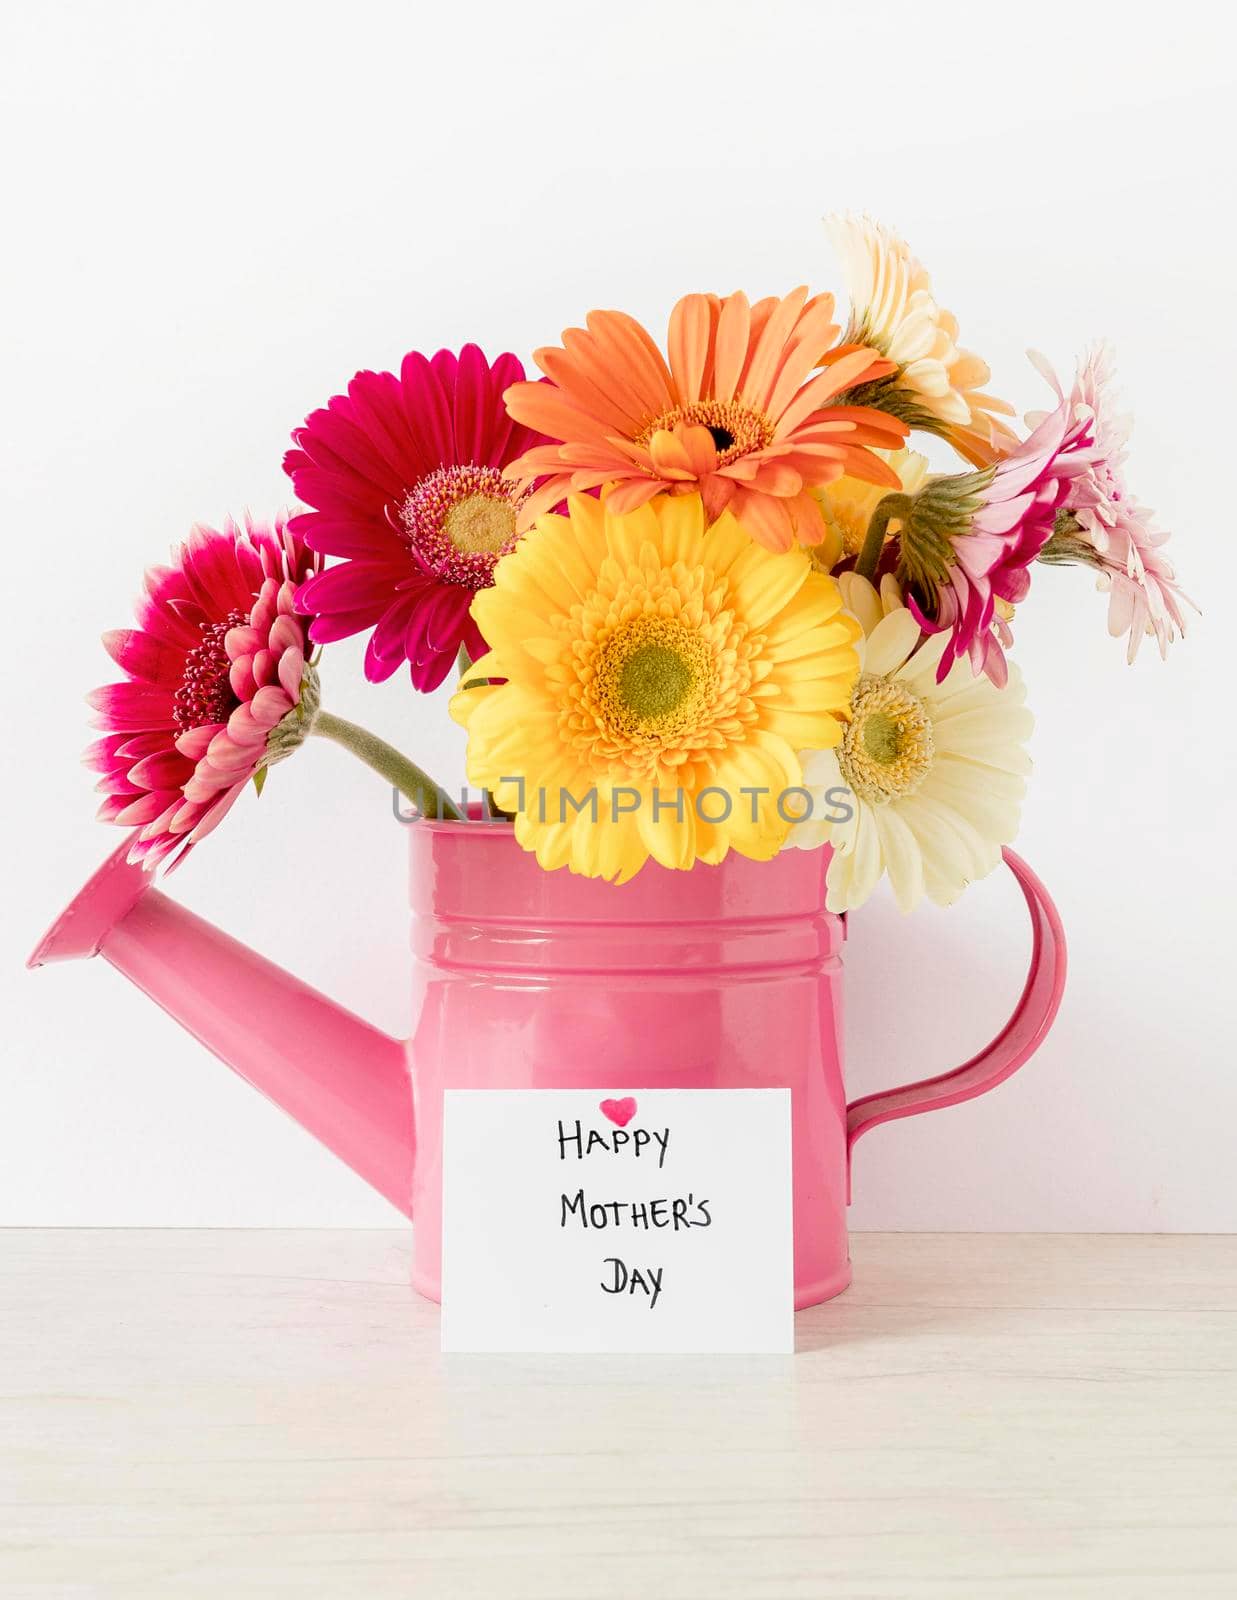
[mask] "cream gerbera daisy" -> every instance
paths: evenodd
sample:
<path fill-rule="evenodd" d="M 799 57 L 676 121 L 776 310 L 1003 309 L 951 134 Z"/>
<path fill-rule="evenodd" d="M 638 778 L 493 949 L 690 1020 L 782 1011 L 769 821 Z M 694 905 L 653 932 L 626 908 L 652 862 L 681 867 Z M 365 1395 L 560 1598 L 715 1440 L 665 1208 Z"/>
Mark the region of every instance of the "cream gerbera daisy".
<path fill-rule="evenodd" d="M 873 513 L 880 502 L 891 491 L 847 475 L 811 491 L 819 506 L 826 532 L 823 540 L 809 550 L 814 563 L 821 571 L 830 572 L 840 560 L 857 557 L 862 549 Z M 929 464 L 926 457 L 913 450 L 904 449 L 894 452 L 874 452 L 884 457 L 899 477 L 902 494 L 914 495 L 926 480 Z M 895 537 L 900 525 L 898 519 L 892 518 L 886 529 L 886 539 Z"/>
<path fill-rule="evenodd" d="M 990 377 L 989 368 L 976 354 L 957 348 L 958 324 L 953 315 L 939 307 L 932 294 L 930 277 L 898 234 L 868 218 L 847 215 L 827 218 L 826 226 L 839 257 L 852 302 L 846 342 L 868 346 L 897 363 L 898 372 L 846 394 L 847 402 L 877 407 L 917 428 L 945 437 L 973 466 L 985 467 L 1018 443 L 1016 434 L 993 414 L 1015 415 L 1011 405 L 980 391 Z"/>
<path fill-rule="evenodd" d="M 799 750 L 836 745 L 857 672 L 858 625 L 843 611 L 837 583 L 817 571 L 802 548 L 775 555 L 752 540 L 730 511 L 709 525 L 700 495 L 663 496 L 623 516 L 589 495 L 575 495 L 567 517 L 545 514 L 495 569 L 494 586 L 477 593 L 473 618 L 491 647 L 451 702 L 451 715 L 468 729 L 467 776 L 514 816 L 516 838 L 544 866 L 624 882 L 650 858 L 671 869 L 721 861 L 730 849 L 762 861 L 779 850 L 802 801 Z"/>
<path fill-rule="evenodd" d="M 901 910 L 910 911 L 925 895 L 939 905 L 950 905 L 969 883 L 993 871 L 1016 833 L 1030 760 L 1023 746 L 1033 726 L 1018 668 L 1011 664 L 1007 686 L 1000 690 L 963 660 L 938 684 L 935 676 L 944 645 L 941 634 L 921 642 L 920 626 L 899 600 L 896 583 L 888 578 L 879 594 L 866 579 L 848 573 L 839 581 L 845 602 L 864 628 L 860 674 L 851 697 L 851 718 L 839 747 L 803 756 L 805 782 L 815 801 L 811 816 L 793 827 L 788 843 L 805 849 L 828 842 L 834 848 L 827 875 L 827 905 L 835 913 L 860 906 L 886 873 Z M 836 821 L 838 790 L 850 790 L 848 819 Z"/>

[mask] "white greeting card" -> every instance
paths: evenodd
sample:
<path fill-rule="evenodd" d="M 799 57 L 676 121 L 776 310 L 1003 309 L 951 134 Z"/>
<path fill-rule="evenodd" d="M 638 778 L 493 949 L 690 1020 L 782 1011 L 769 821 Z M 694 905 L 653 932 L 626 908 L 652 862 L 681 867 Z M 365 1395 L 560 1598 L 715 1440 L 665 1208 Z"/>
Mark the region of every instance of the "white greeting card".
<path fill-rule="evenodd" d="M 789 1089 L 621 1090 L 447 1090 L 444 1097 L 442 1348 L 448 1352 L 791 1352 L 794 1346 L 790 1098 Z"/>

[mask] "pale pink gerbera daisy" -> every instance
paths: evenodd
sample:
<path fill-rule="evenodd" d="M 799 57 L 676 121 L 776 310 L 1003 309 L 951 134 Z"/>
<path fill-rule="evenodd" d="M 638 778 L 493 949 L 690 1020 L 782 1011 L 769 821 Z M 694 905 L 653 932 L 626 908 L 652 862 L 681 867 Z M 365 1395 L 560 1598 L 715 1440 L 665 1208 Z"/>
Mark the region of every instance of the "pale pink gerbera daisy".
<path fill-rule="evenodd" d="M 105 633 L 104 646 L 127 677 L 88 696 L 104 736 L 86 752 L 85 761 L 102 774 L 100 819 L 139 829 L 129 859 L 152 866 L 170 857 L 179 860 L 221 821 L 248 782 L 297 746 L 311 728 L 318 698 L 316 675 L 308 664 L 308 618 L 295 612 L 295 590 L 317 570 L 317 560 L 279 518 L 273 528 L 246 520 L 243 530 L 229 519 L 222 531 L 197 526 L 167 566 L 148 569 L 134 627 Z"/>
<path fill-rule="evenodd" d="M 880 410 L 836 403 L 840 393 L 893 373 L 894 365 L 869 348 L 837 344 L 833 297 L 799 290 L 750 304 L 745 295 L 687 294 L 670 315 L 666 359 L 646 330 L 626 313 L 590 312 L 586 329 L 566 329 L 562 347 L 537 350 L 534 357 L 551 382 L 516 382 L 504 392 L 507 409 L 516 420 L 558 442 L 529 449 L 506 469 L 532 492 L 519 511 L 522 527 L 569 494 L 613 484 L 607 504 L 615 515 L 633 511 L 661 493 L 700 494 L 710 520 L 729 508 L 750 535 L 775 552 L 818 543 L 826 536 L 819 504 L 809 491 L 844 475 L 896 489 L 897 475 L 872 448 L 895 449 L 904 441 L 908 425 Z"/>
<path fill-rule="evenodd" d="M 1110 591 L 1108 625 L 1113 637 L 1129 634 L 1127 659 L 1132 663 L 1145 636 L 1155 636 L 1162 658 L 1171 642 L 1187 630 L 1182 605 L 1195 606 L 1182 592 L 1162 548 L 1170 535 L 1152 526 L 1152 514 L 1130 496 L 1123 474 L 1132 419 L 1115 411 L 1112 389 L 1113 365 L 1111 349 L 1102 343 L 1089 351 L 1080 362 L 1072 391 L 1068 397 L 1048 361 L 1033 351 L 1030 358 L 1055 391 L 1060 404 L 1069 407 L 1077 417 L 1089 417 L 1093 437 L 1089 448 L 1078 453 L 1084 469 L 1072 479 L 1050 538 L 1039 558 L 1050 563 L 1088 565 L 1098 572 L 1100 586 Z M 1044 413 L 1031 413 L 1027 424 L 1036 424 Z"/>
<path fill-rule="evenodd" d="M 1075 478 L 1086 470 L 1086 454 L 1093 440 L 1091 419 L 1075 417 L 1064 403 L 1044 419 L 1013 452 L 985 471 L 933 479 L 896 513 L 902 518 L 897 573 L 906 590 L 908 606 L 926 632 L 951 634 L 938 666 L 938 680 L 943 682 L 956 660 L 968 655 L 975 673 L 985 673 L 1000 688 L 1009 676 L 1004 652 L 1011 642 L 1008 609 L 1024 599 L 1030 585 L 1030 567 L 1052 535 L 1055 519 Z"/>

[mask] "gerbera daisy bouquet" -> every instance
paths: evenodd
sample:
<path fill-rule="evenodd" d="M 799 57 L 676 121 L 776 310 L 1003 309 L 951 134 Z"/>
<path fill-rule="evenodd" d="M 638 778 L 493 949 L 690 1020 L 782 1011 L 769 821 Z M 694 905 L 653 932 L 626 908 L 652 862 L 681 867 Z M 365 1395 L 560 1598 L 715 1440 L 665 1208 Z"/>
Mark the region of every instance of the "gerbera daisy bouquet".
<path fill-rule="evenodd" d="M 1149 636 L 1163 653 L 1185 629 L 1187 602 L 1164 555 L 1165 536 L 1125 486 L 1127 421 L 1114 411 L 1112 361 L 1104 347 L 1086 353 L 1069 383 L 1033 357 L 1048 386 L 1045 407 L 1019 427 L 903 240 L 866 218 L 830 222 L 851 305 L 841 318 L 832 295 L 799 288 L 777 298 L 688 293 L 674 306 L 663 342 L 624 312 L 598 310 L 534 355 L 538 380 L 511 354 L 409 352 L 392 372 L 361 372 L 295 429 L 284 466 L 300 509 L 268 522 L 195 529 L 168 565 L 149 571 L 134 628 L 105 636 L 124 679 L 92 695 L 102 734 L 87 758 L 101 772 L 102 818 L 133 829 L 132 860 L 174 864 L 310 735 L 348 747 L 425 816 L 504 824 L 543 867 L 623 883 L 652 863 L 675 872 L 718 863 L 731 851 L 763 861 L 783 850 L 828 848 L 828 908 L 854 909 L 886 875 L 900 907 L 949 902 L 995 867 L 1018 829 L 1032 723 L 1011 645 L 1037 562 L 1089 567 L 1108 596 L 1108 628 L 1134 655 Z M 446 711 L 467 730 L 467 792 L 451 793 L 407 756 L 326 708 L 320 662 L 334 640 L 365 635 L 364 675 L 377 683 L 405 669 L 414 694 L 446 693 Z M 911 436 L 933 435 L 959 457 L 954 471 L 933 471 Z"/>

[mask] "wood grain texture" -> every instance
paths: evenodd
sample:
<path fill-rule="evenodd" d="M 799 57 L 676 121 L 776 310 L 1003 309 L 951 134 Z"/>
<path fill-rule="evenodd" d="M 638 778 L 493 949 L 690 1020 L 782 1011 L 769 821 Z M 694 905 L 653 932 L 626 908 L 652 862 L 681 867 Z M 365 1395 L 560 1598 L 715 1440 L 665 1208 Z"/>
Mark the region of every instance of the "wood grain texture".
<path fill-rule="evenodd" d="M 799 1316 L 796 1358 L 441 1357 L 435 1310 L 407 1288 L 408 1240 L 401 1233 L 13 1230 L 0 1233 L 0 1593 L 8 1600 L 87 1596 L 144 1600 L 229 1596 L 532 1600 L 918 1599 L 1227 1600 L 1237 1592 L 1237 1242 L 1228 1237 L 873 1235 L 854 1239 L 855 1285 L 842 1299 Z"/>

